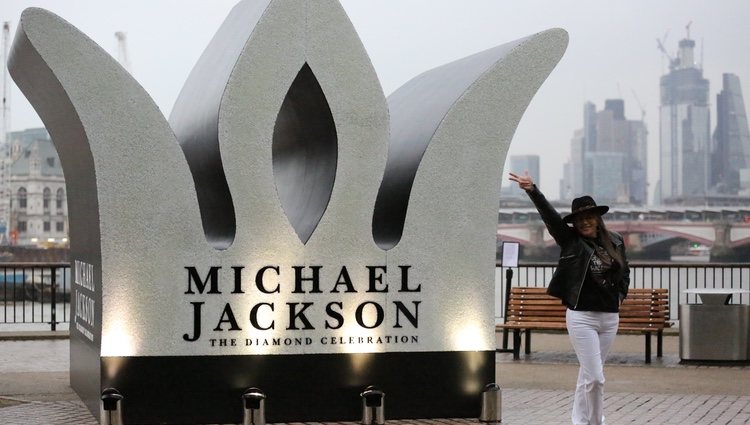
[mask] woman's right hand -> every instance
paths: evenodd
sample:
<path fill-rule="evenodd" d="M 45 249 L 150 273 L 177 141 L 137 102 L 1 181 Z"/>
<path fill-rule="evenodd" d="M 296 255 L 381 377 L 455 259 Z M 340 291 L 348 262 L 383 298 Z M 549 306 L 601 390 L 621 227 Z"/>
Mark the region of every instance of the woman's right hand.
<path fill-rule="evenodd" d="M 517 182 L 520 188 L 526 191 L 530 191 L 533 189 L 534 185 L 533 179 L 529 175 L 526 169 L 523 176 L 510 172 L 509 175 L 510 175 L 509 180 Z"/>

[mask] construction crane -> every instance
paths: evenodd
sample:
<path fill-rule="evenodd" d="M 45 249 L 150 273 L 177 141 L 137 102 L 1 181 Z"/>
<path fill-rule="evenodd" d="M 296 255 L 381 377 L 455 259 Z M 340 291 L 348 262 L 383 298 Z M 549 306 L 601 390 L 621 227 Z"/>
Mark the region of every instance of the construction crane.
<path fill-rule="evenodd" d="M 642 105 L 642 104 L 637 95 L 634 89 L 631 89 L 631 91 L 641 112 L 641 120 L 643 123 L 646 113 L 646 112 Z"/>
<path fill-rule="evenodd" d="M 118 46 L 117 51 L 118 51 L 117 58 L 118 62 L 122 65 L 125 70 L 132 74 L 132 72 L 128 54 L 126 32 L 118 31 L 114 33 Z"/>
<path fill-rule="evenodd" d="M 666 40 L 670 30 L 667 30 L 661 40 L 657 38 L 657 44 L 658 48 L 668 60 L 669 66 L 670 71 L 676 68 L 679 64 L 679 58 L 673 58 L 668 52 L 664 46 Z"/>
<path fill-rule="evenodd" d="M 3 72 L 2 105 L 2 127 L 0 130 L 0 238 L 0 244 L 8 244 L 8 237 L 10 229 L 10 217 L 11 193 L 10 170 L 11 163 L 10 154 L 10 142 L 7 135 L 10 131 L 10 92 L 9 77 L 7 66 L 10 38 L 10 23 L 7 21 L 3 23 L 2 36 L 2 42 L 3 60 L 2 64 Z"/>

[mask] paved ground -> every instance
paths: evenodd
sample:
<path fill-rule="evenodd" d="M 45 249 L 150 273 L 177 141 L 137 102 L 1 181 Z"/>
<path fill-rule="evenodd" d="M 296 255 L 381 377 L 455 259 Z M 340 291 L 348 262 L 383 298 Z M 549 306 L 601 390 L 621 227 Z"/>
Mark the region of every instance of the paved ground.
<path fill-rule="evenodd" d="M 665 337 L 665 356 L 649 365 L 643 363 L 643 336 L 620 335 L 616 341 L 611 359 L 605 370 L 607 378 L 605 408 L 608 424 L 750 424 L 750 366 L 681 365 L 678 357 L 678 336 Z M 68 343 L 67 339 L 9 340 L 0 334 L 0 425 L 44 424 L 65 425 L 95 425 L 96 421 L 68 386 Z M 532 354 L 514 362 L 511 354 L 497 354 L 497 381 L 503 389 L 503 424 L 525 425 L 570 423 L 568 418 L 577 368 L 574 355 L 564 335 L 534 334 Z M 389 421 L 392 425 L 409 424 L 423 424 L 474 423 L 475 419 Z"/>
<path fill-rule="evenodd" d="M 675 335 L 664 338 L 664 358 L 654 358 L 650 366 L 644 363 L 644 340 L 642 336 L 618 335 L 606 366 L 605 413 L 608 424 L 750 424 L 750 365 L 715 365 L 681 364 L 679 357 L 679 337 Z M 504 424 L 569 424 L 569 412 L 572 401 L 572 392 L 578 370 L 575 355 L 569 345 L 566 335 L 535 334 L 532 339 L 532 354 L 514 362 L 511 354 L 498 354 L 498 382 L 507 389 L 504 393 Z"/>

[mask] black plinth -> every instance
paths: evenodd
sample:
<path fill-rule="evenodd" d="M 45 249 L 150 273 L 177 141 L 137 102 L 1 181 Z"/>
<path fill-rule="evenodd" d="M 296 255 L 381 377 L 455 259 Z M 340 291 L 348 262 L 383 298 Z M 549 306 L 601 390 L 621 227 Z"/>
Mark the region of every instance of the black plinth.
<path fill-rule="evenodd" d="M 478 417 L 480 410 L 480 395 L 485 384 L 495 381 L 495 351 L 475 352 L 444 352 L 227 356 L 123 357 L 102 357 L 102 388 L 114 387 L 124 395 L 124 422 L 130 424 L 155 423 L 184 424 L 207 423 L 242 423 L 241 395 L 248 387 L 258 387 L 268 395 L 265 406 L 267 422 L 297 422 L 352 421 L 360 419 L 362 402 L 359 393 L 369 385 L 376 385 L 385 392 L 385 410 L 387 419 Z"/>

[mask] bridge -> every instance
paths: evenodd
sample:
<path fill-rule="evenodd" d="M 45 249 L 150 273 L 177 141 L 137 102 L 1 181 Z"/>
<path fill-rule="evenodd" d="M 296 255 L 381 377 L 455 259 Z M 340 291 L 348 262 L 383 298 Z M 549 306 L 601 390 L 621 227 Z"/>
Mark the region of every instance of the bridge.
<path fill-rule="evenodd" d="M 750 248 L 750 207 L 671 207 L 662 209 L 650 208 L 613 208 L 605 217 L 607 228 L 623 235 L 631 251 L 645 251 L 655 246 L 668 247 L 685 241 L 711 247 L 712 254 L 721 255 L 741 247 Z M 555 245 L 554 241 L 546 229 L 537 211 L 532 208 L 500 208 L 499 213 L 499 221 L 497 235 L 498 240 L 518 242 L 525 246 L 543 248 Z M 567 207 L 557 209 L 564 212 Z"/>

